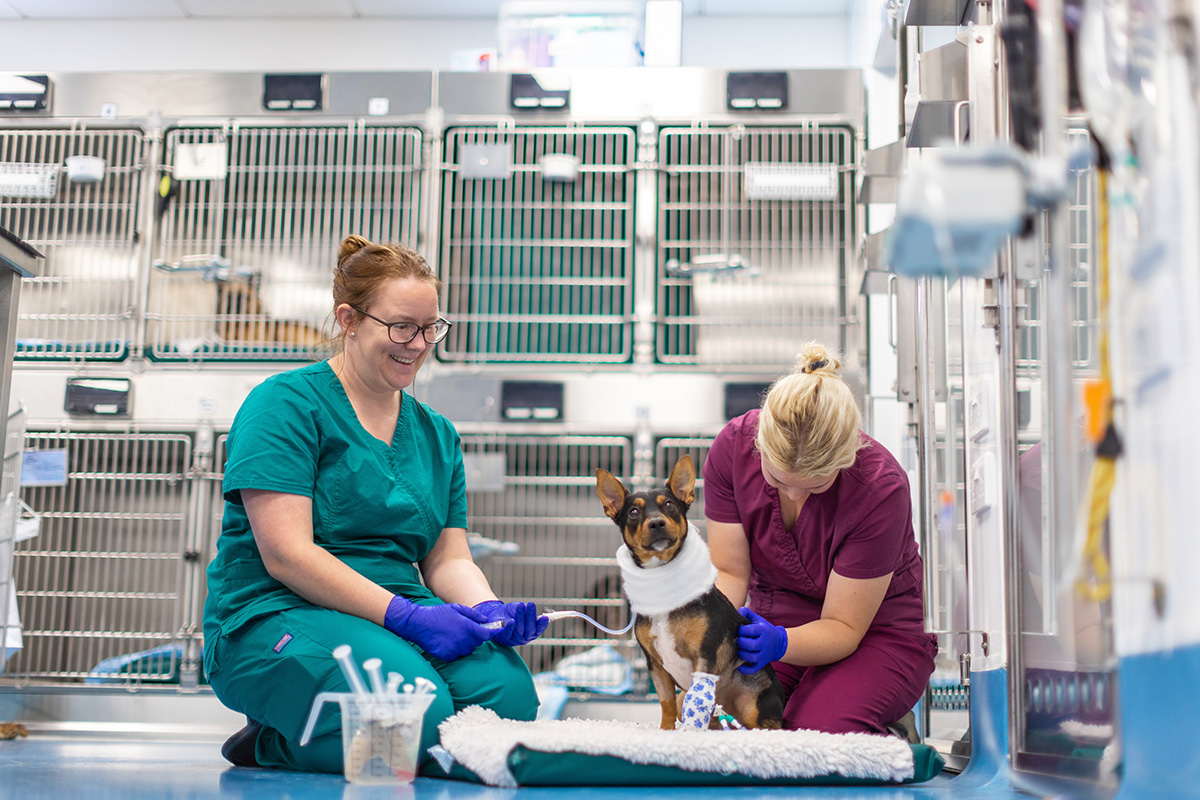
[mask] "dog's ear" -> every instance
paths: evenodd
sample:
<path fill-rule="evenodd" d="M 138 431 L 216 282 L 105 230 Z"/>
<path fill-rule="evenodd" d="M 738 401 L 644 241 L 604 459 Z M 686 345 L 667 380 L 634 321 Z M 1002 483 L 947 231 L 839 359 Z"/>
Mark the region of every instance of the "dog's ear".
<path fill-rule="evenodd" d="M 677 462 L 672 470 L 667 486 L 675 497 L 689 506 L 693 503 L 695 498 L 694 489 L 696 478 L 696 472 L 690 454 L 684 454 Z"/>
<path fill-rule="evenodd" d="M 623 506 L 628 493 L 625 487 L 614 475 L 603 469 L 596 469 L 597 492 L 606 514 L 610 518 L 615 519 Z"/>

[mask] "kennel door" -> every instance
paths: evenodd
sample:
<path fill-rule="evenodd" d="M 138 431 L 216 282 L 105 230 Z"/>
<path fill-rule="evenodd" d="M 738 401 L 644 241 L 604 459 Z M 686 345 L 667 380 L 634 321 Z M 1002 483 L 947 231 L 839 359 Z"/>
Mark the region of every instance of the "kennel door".
<path fill-rule="evenodd" d="M 14 575 L 23 630 L 24 648 L 8 663 L 7 676 L 62 683 L 168 683 L 177 681 L 183 622 L 181 603 L 187 573 L 186 532 L 191 486 L 188 476 L 192 448 L 190 436 L 167 434 L 51 433 L 29 432 L 24 440 L 27 450 L 65 452 L 66 478 L 62 485 L 26 486 L 22 496 L 41 519 L 39 535 L 16 546 Z"/>
<path fill-rule="evenodd" d="M 0 224 L 46 256 L 40 276 L 23 279 L 17 329 L 16 359 L 28 361 L 61 360 L 122 360 L 128 355 L 135 336 L 136 317 L 141 305 L 139 295 L 139 268 L 143 260 L 143 233 L 138 227 L 143 181 L 144 133 L 132 128 L 93 128 L 80 124 L 68 129 L 0 128 Z"/>
<path fill-rule="evenodd" d="M 844 126 L 813 125 L 793 128 L 664 128 L 659 135 L 657 282 L 657 359 L 662 363 L 777 367 L 791 364 L 802 343 L 813 339 L 844 352 L 847 345 L 848 279 L 856 264 L 855 130 Z"/>
<path fill-rule="evenodd" d="M 306 360 L 322 347 L 332 311 L 332 278 L 339 244 L 346 235 L 359 234 L 372 241 L 417 247 L 422 134 L 414 127 L 353 125 L 338 127 L 245 126 L 218 128 L 173 128 L 166 133 L 160 179 L 160 233 L 151 278 L 147 322 L 151 355 L 161 360 Z"/>
<path fill-rule="evenodd" d="M 635 138 L 633 129 L 593 127 L 490 128 L 450 128 L 444 146 L 439 262 L 444 286 L 447 316 L 457 323 L 438 351 L 440 360 L 452 362 L 532 362 L 627 363 L 632 357 Z"/>

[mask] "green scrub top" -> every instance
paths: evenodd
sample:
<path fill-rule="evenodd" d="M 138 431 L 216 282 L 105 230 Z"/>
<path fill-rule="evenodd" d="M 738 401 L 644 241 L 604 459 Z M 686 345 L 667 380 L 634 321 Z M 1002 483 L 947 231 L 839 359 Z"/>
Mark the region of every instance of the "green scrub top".
<path fill-rule="evenodd" d="M 443 529 L 467 527 L 465 476 L 460 440 L 452 422 L 402 392 L 401 409 L 390 447 L 363 429 L 341 383 L 326 361 L 274 375 L 251 391 L 236 416 L 227 439 L 223 489 L 226 506 L 217 552 L 207 571 L 208 594 L 205 606 L 205 637 L 209 642 L 267 614 L 310 604 L 267 573 L 240 496 L 243 489 L 259 489 L 311 497 L 314 541 L 359 573 L 392 592 L 418 601 L 434 599 L 421 582 L 416 565 L 432 549 Z"/>

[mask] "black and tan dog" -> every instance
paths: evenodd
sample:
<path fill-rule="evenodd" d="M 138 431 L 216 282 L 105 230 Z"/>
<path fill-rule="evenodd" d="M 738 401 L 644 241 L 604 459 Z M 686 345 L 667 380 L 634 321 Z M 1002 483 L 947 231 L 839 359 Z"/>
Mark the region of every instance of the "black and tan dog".
<path fill-rule="evenodd" d="M 644 652 L 662 710 L 661 728 L 673 730 L 678 714 L 677 686 L 685 691 L 691 684 L 694 671 L 716 675 L 716 703 L 746 728 L 781 728 L 783 690 L 771 665 L 751 675 L 740 674 L 737 642 L 738 630 L 744 619 L 713 583 L 716 573 L 703 540 L 694 529 L 690 536 L 686 513 L 694 500 L 695 470 L 690 455 L 684 455 L 675 465 L 665 487 L 632 493 L 607 470 L 597 469 L 597 491 L 606 513 L 620 528 L 626 546 L 617 552 L 625 589 L 635 615 L 635 635 Z"/>

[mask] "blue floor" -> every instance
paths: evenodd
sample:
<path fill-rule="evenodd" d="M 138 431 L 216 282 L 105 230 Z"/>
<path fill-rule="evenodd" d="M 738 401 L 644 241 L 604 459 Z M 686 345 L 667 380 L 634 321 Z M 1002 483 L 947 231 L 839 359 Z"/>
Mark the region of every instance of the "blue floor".
<path fill-rule="evenodd" d="M 219 754 L 220 742 L 133 738 L 123 734 L 87 735 L 40 734 L 21 739 L 0 741 L 0 797 L 18 800 L 53 799 L 140 800 L 147 798 L 239 798 L 299 800 L 409 798 L 416 800 L 510 800 L 516 796 L 546 798 L 569 795 L 572 800 L 596 800 L 612 798 L 651 798 L 667 800 L 700 800 L 704 798 L 802 798 L 897 800 L 904 798 L 968 798 L 1035 797 L 1004 786 L 970 780 L 969 771 L 960 777 L 944 773 L 923 784 L 896 787 L 714 788 L 540 788 L 500 789 L 456 781 L 419 778 L 413 785 L 401 787 L 353 786 L 340 776 L 230 767 Z"/>

